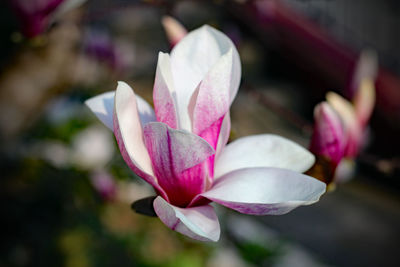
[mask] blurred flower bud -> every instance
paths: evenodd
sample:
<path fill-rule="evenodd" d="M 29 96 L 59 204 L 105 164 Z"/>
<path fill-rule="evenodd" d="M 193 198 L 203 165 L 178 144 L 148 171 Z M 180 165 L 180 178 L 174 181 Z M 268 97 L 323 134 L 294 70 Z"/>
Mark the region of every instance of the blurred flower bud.
<path fill-rule="evenodd" d="M 168 16 L 164 16 L 162 19 L 162 24 L 166 33 L 168 39 L 172 48 L 174 46 L 187 34 L 187 31 L 184 26 L 175 19 L 172 17 Z"/>
<path fill-rule="evenodd" d="M 347 137 L 347 141 L 345 149 L 344 156 L 352 158 L 356 157 L 359 151 L 360 147 L 363 142 L 363 132 L 360 124 L 356 116 L 355 110 L 352 104 L 347 100 L 341 96 L 333 92 L 327 92 L 326 98 L 328 102 L 339 115 L 342 120 L 344 124 L 344 132 Z"/>
<path fill-rule="evenodd" d="M 378 70 L 378 60 L 376 52 L 372 50 L 367 50 L 362 51 L 358 60 L 355 67 L 354 72 L 351 79 L 350 90 L 350 95 L 355 96 L 364 80 L 370 80 L 373 84 L 377 76 Z"/>
<path fill-rule="evenodd" d="M 364 79 L 361 83 L 354 97 L 354 107 L 356 115 L 361 127 L 365 128 L 367 125 L 372 114 L 374 108 L 376 96 L 375 95 L 375 89 L 374 82 L 369 79 Z"/>
<path fill-rule="evenodd" d="M 44 32 L 48 28 L 50 23 L 55 20 L 63 14 L 68 11 L 82 4 L 85 0 L 8 0 L 9 5 L 15 14 L 20 26 L 20 30 L 24 36 L 28 38 L 32 38 Z"/>
<path fill-rule="evenodd" d="M 333 162 L 335 168 L 339 163 L 343 156 L 346 142 L 342 124 L 341 120 L 337 113 L 333 109 L 327 102 L 322 102 L 315 107 L 314 112 L 314 120 L 315 120 L 313 133 L 310 147 L 310 151 L 318 156 L 322 156 Z"/>

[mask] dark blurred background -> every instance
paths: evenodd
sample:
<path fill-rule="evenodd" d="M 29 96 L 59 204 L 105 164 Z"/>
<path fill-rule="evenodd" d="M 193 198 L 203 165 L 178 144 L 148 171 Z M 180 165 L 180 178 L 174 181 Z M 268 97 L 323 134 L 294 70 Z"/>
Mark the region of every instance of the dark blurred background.
<path fill-rule="evenodd" d="M 400 24 L 400 3 L 396 0 L 347 0 L 173 1 L 97 0 L 79 1 L 74 8 L 56 14 L 50 9 L 39 12 L 43 28 L 25 28 L 34 23 L 16 5 L 22 1 L 10 0 L 0 2 L 0 80 L 1 208 L 2 214 L 0 266 L 304 266 L 399 266 L 397 242 L 400 238 L 400 152 Z M 160 20 L 166 15 L 174 17 L 190 31 L 206 23 L 226 33 L 235 43 L 241 56 L 243 72 L 241 87 L 231 110 L 232 126 L 231 139 L 251 134 L 264 133 L 280 134 L 308 147 L 312 129 L 314 105 L 324 100 L 326 92 L 335 91 L 350 99 L 353 93 L 349 88 L 360 53 L 364 48 L 376 51 L 379 63 L 376 85 L 377 102 L 369 127 L 369 144 L 356 159 L 353 179 L 337 186 L 314 205 L 300 208 L 284 216 L 250 217 L 221 209 L 222 240 L 215 244 L 194 242 L 169 230 L 157 219 L 135 214 L 129 207 L 133 201 L 152 194 L 151 190 L 125 166 L 111 133 L 92 115 L 82 102 L 94 95 L 115 89 L 117 80 L 125 80 L 150 103 L 158 51 L 168 52 L 170 47 Z"/>

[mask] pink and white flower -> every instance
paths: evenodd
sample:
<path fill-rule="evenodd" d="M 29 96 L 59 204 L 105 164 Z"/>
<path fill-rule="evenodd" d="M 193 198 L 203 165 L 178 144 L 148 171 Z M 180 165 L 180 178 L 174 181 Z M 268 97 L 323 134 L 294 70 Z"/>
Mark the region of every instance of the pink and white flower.
<path fill-rule="evenodd" d="M 297 144 L 278 136 L 265 134 L 241 138 L 227 145 L 230 129 L 229 109 L 238 89 L 241 76 L 241 68 L 239 55 L 231 40 L 222 33 L 208 26 L 203 26 L 185 36 L 174 48 L 170 54 L 160 53 L 155 78 L 153 95 L 154 111 L 148 103 L 138 96 L 134 92 L 126 83 L 120 81 L 115 92 L 108 92 L 90 99 L 86 103 L 102 122 L 114 132 L 122 155 L 129 167 L 139 176 L 152 185 L 158 195 L 153 202 L 154 210 L 163 223 L 174 230 L 197 240 L 210 241 L 218 241 L 220 234 L 219 222 L 213 207 L 208 203 L 215 202 L 242 213 L 256 215 L 277 215 L 286 213 L 299 206 L 315 203 L 326 190 L 325 184 L 311 177 L 301 174 L 312 166 L 315 160 L 313 155 Z"/>

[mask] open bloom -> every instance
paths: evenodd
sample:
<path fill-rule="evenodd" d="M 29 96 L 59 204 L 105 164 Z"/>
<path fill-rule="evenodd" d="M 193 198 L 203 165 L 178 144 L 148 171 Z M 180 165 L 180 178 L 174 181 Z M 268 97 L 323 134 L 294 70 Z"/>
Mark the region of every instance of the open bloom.
<path fill-rule="evenodd" d="M 239 56 L 232 42 L 222 33 L 208 26 L 204 26 L 186 35 L 175 47 L 170 54 L 159 53 L 153 93 L 154 111 L 148 103 L 138 96 L 134 92 L 126 83 L 120 81 L 115 92 L 108 92 L 90 99 L 86 103 L 104 124 L 114 131 L 122 156 L 131 169 L 139 176 L 152 185 L 158 195 L 153 202 L 155 212 L 164 224 L 176 231 L 198 240 L 218 241 L 220 233 L 218 219 L 210 202 L 215 202 L 242 213 L 256 215 L 283 214 L 301 205 L 306 205 L 316 202 L 325 191 L 325 184 L 315 179 L 300 173 L 310 168 L 314 162 L 314 156 L 302 147 L 279 136 L 265 134 L 241 138 L 227 145 L 230 129 L 229 108 L 237 92 L 240 83 L 241 69 Z"/>

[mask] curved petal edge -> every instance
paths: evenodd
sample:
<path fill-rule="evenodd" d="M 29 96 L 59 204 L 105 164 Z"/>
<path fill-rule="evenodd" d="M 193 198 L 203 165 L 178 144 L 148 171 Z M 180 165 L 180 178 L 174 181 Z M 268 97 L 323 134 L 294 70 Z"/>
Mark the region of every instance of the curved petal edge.
<path fill-rule="evenodd" d="M 159 184 L 154 175 L 150 158 L 143 139 L 143 132 L 138 110 L 136 97 L 134 92 L 130 86 L 123 82 L 119 82 L 115 95 L 114 112 L 113 118 L 114 124 L 114 133 L 122 156 L 125 161 L 132 170 L 139 176 L 154 187 L 160 194 L 167 198 L 166 194 Z"/>
<path fill-rule="evenodd" d="M 112 91 L 104 93 L 91 98 L 85 101 L 85 103 L 101 122 L 111 130 L 113 130 L 113 119 L 114 99 L 115 91 Z"/>
<path fill-rule="evenodd" d="M 113 117 L 114 103 L 115 91 L 109 91 L 96 96 L 89 99 L 84 102 L 103 124 L 113 131 L 114 127 L 113 126 Z M 137 106 L 138 111 L 141 123 L 144 125 L 145 123 L 156 121 L 156 117 L 154 111 L 148 102 L 139 96 L 136 96 Z"/>
<path fill-rule="evenodd" d="M 299 206 L 312 204 L 318 201 L 320 197 L 326 190 L 326 185 L 314 178 L 285 169 L 273 168 L 248 168 L 234 171 L 227 174 L 217 180 L 209 191 L 201 194 L 197 201 L 202 197 L 210 200 L 242 213 L 254 215 L 279 215 L 287 213 L 295 208 Z"/>
<path fill-rule="evenodd" d="M 268 134 L 263 134 L 259 135 L 253 135 L 240 138 L 229 144 L 222 150 L 215 164 L 215 177 L 219 177 L 232 171 L 244 168 L 265 167 L 273 167 L 287 169 L 298 172 L 305 172 L 315 163 L 315 159 L 314 155 L 304 148 L 290 140 L 276 135 Z"/>
<path fill-rule="evenodd" d="M 219 221 L 212 206 L 207 205 L 189 208 L 180 208 L 172 205 L 159 196 L 153 202 L 154 209 L 157 215 L 164 224 L 173 230 L 194 239 L 201 241 L 218 241 L 220 236 L 220 230 Z"/>

